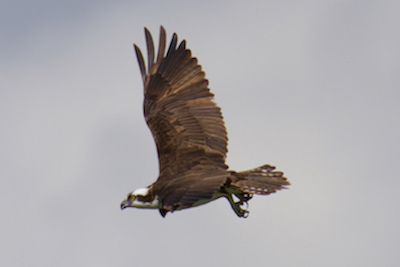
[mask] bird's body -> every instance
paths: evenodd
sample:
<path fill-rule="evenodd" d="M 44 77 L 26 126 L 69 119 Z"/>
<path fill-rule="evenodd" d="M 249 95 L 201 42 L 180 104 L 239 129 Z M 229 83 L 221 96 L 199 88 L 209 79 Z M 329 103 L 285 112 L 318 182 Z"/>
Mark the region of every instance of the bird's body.
<path fill-rule="evenodd" d="M 165 30 L 161 26 L 160 33 L 160 43 L 156 61 L 154 61 L 154 45 L 150 32 L 145 28 L 148 56 L 148 67 L 147 71 L 140 49 L 135 45 L 135 49 L 144 83 L 144 111 L 146 122 L 151 130 L 157 146 L 160 169 L 160 174 L 156 182 L 147 187 L 131 192 L 121 204 L 121 208 L 131 207 L 159 209 L 163 217 L 167 213 L 204 204 L 220 197 L 227 197 L 233 209 L 239 217 L 246 217 L 249 212 L 241 208 L 254 194 L 268 195 L 290 184 L 283 176 L 282 172 L 273 171 L 274 167 L 266 165 L 244 172 L 229 171 L 225 161 L 227 150 L 227 135 L 220 109 L 213 101 L 213 95 L 208 88 L 208 82 L 196 59 L 191 56 L 190 50 L 186 49 L 186 42 L 182 41 L 177 49 L 177 37 L 174 33 L 168 52 L 165 56 L 166 39 Z M 236 203 L 233 194 L 239 199 Z"/>

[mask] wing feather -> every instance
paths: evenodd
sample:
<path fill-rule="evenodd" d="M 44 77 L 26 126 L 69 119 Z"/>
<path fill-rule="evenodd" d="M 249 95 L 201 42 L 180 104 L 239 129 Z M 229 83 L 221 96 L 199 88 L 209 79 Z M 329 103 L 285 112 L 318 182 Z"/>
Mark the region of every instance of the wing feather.
<path fill-rule="evenodd" d="M 167 53 L 167 57 L 174 51 L 176 50 L 177 38 L 177 36 L 175 32 L 172 37 L 172 39 Z"/>
<path fill-rule="evenodd" d="M 161 25 L 160 28 L 160 33 L 159 44 L 159 48 L 157 56 L 157 64 L 159 65 L 164 57 L 165 50 L 166 46 L 166 34 L 165 30 Z"/>
<path fill-rule="evenodd" d="M 143 56 L 139 48 L 134 44 L 134 48 L 136 53 L 138 62 L 142 77 L 143 82 L 145 82 L 146 76 L 145 64 L 144 61 Z"/>
<path fill-rule="evenodd" d="M 154 45 L 152 37 L 150 33 L 146 27 L 145 29 L 145 35 L 147 47 L 148 55 L 148 72 L 151 73 L 152 68 L 154 64 Z"/>

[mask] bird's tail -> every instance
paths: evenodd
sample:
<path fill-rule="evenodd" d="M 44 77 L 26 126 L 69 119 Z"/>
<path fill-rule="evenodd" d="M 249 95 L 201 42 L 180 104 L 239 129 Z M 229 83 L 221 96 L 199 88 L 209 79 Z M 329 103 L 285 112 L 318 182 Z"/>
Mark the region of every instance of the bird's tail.
<path fill-rule="evenodd" d="M 268 165 L 264 165 L 247 171 L 239 172 L 232 172 L 232 179 L 231 186 L 235 187 L 245 193 L 252 194 L 267 195 L 276 192 L 277 190 L 284 189 L 290 184 L 287 180 L 283 175 L 284 172 L 274 171 L 275 167 Z"/>

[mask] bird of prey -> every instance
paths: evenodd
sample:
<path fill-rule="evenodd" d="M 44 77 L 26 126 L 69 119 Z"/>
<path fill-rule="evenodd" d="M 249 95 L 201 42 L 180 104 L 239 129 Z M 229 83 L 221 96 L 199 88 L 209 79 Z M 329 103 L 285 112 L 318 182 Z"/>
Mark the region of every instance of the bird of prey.
<path fill-rule="evenodd" d="M 275 167 L 268 165 L 264 165 L 250 170 L 239 172 L 229 170 L 225 162 L 227 150 L 227 135 L 220 109 L 213 100 L 213 95 L 209 90 L 205 75 L 196 59 L 186 47 L 185 39 L 177 46 L 178 39 L 175 32 L 165 56 L 166 34 L 164 29 L 161 25 L 157 58 L 155 56 L 153 39 L 149 31 L 145 27 L 145 35 L 148 53 L 147 69 L 140 49 L 134 45 L 144 85 L 144 116 L 156 142 L 159 161 L 159 177 L 154 183 L 145 188 L 138 189 L 128 194 L 126 199 L 121 203 L 121 209 L 132 207 L 150 209 L 158 209 L 163 217 L 169 212 L 193 207 L 207 203 L 221 197 L 225 197 L 238 217 L 247 217 L 249 213 L 244 207 L 254 194 L 267 195 L 284 188 L 290 184 L 280 171 L 274 171 Z"/>

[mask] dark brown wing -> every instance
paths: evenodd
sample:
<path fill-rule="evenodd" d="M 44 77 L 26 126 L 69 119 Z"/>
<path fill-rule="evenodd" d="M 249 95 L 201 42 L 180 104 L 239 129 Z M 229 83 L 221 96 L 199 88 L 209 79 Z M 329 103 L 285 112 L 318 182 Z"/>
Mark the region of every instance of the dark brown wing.
<path fill-rule="evenodd" d="M 160 169 L 160 176 L 157 183 L 168 184 L 173 180 L 177 184 L 186 179 L 199 179 L 209 173 L 219 177 L 222 172 L 226 170 L 225 160 L 227 149 L 227 135 L 220 109 L 213 101 L 213 95 L 208 88 L 208 82 L 196 59 L 191 56 L 191 51 L 185 48 L 186 42 L 182 41 L 177 49 L 177 35 L 174 34 L 166 56 L 164 56 L 166 38 L 165 31 L 161 26 L 160 33 L 160 43 L 156 62 L 154 62 L 154 47 L 151 35 L 146 28 L 145 33 L 148 51 L 148 69 L 146 73 L 144 60 L 139 48 L 135 45 L 136 52 L 144 83 L 144 111 L 146 122 L 151 130 L 157 146 Z M 197 172 L 196 178 L 192 173 Z"/>

